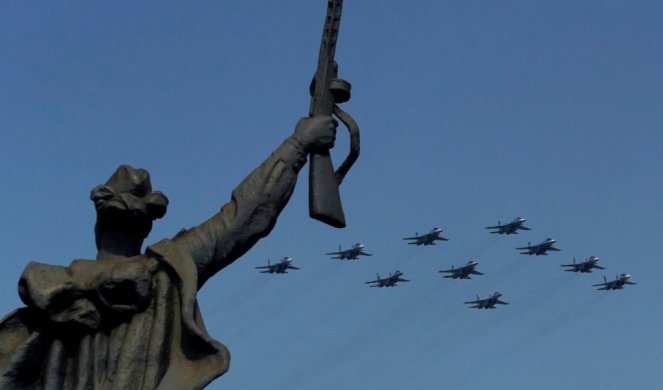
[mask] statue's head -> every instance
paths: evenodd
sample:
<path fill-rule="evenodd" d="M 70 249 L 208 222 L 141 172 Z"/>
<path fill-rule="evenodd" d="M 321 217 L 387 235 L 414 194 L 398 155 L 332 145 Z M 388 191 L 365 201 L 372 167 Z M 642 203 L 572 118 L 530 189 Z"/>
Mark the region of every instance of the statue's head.
<path fill-rule="evenodd" d="M 103 234 L 110 231 L 121 232 L 121 236 L 132 237 L 141 241 L 150 233 L 152 226 L 152 221 L 165 215 L 169 199 L 159 191 L 152 191 L 149 173 L 143 169 L 136 169 L 128 165 L 120 165 L 105 184 L 98 186 L 91 190 L 90 198 L 94 202 L 97 213 L 97 221 L 95 227 L 95 233 L 97 248 L 100 249 Z"/>

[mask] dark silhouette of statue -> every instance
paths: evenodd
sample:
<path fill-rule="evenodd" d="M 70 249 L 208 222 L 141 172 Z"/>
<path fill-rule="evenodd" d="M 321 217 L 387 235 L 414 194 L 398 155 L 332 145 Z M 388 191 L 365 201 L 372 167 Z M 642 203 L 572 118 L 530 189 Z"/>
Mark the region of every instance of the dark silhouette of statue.
<path fill-rule="evenodd" d="M 143 241 L 151 230 L 153 220 L 164 217 L 169 200 L 162 194 L 152 190 L 148 172 L 125 165 L 119 167 L 106 183 L 93 189 L 91 195 L 97 214 L 95 233 L 98 252 L 95 260 L 76 259 L 67 267 L 30 262 L 19 280 L 19 294 L 26 306 L 11 313 L 0 322 L 0 389 L 201 389 L 229 369 L 229 353 L 225 346 L 211 337 L 206 331 L 196 298 L 197 292 L 209 278 L 236 260 L 272 230 L 280 213 L 290 198 L 299 172 L 311 152 L 332 147 L 335 137 L 336 121 L 326 114 L 299 120 L 293 135 L 289 137 L 233 191 L 231 200 L 207 221 L 148 247 L 141 253 Z"/>

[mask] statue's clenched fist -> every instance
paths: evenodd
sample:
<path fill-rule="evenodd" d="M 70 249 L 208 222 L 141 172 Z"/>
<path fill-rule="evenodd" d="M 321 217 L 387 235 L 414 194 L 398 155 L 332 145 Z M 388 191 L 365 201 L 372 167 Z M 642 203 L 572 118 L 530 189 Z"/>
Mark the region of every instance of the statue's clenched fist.
<path fill-rule="evenodd" d="M 312 117 L 301 118 L 297 124 L 293 136 L 305 149 L 308 152 L 321 149 L 328 149 L 333 148 L 335 140 L 336 130 L 338 123 L 332 116 L 322 115 L 316 115 Z"/>

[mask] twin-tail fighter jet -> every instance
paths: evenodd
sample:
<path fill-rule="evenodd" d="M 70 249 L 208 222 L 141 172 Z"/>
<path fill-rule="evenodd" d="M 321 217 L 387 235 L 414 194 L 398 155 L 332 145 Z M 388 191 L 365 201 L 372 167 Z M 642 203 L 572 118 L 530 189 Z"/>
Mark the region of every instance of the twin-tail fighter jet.
<path fill-rule="evenodd" d="M 293 259 L 289 257 L 285 257 L 279 262 L 272 265 L 268 258 L 268 264 L 265 266 L 258 266 L 254 268 L 259 269 L 265 269 L 262 271 L 259 273 L 270 273 L 283 274 L 288 273 L 287 270 L 292 269 L 298 270 L 301 269 L 292 265 Z"/>
<path fill-rule="evenodd" d="M 444 275 L 443 278 L 464 279 L 471 279 L 470 275 L 485 275 L 475 269 L 479 262 L 473 261 L 469 261 L 466 265 L 455 269 L 452 264 L 452 268 L 447 270 L 441 270 L 437 272 L 442 273 L 449 273 L 449 275 Z"/>
<path fill-rule="evenodd" d="M 407 237 L 402 239 L 407 240 L 413 240 L 412 242 L 408 242 L 409 245 L 426 245 L 424 246 L 431 245 L 435 245 L 435 241 L 447 241 L 450 239 L 440 236 L 444 229 L 438 228 L 433 228 L 430 232 L 420 236 L 416 232 L 414 237 Z"/>
<path fill-rule="evenodd" d="M 595 287 L 600 287 L 596 290 L 612 290 L 623 289 L 626 284 L 633 285 L 638 284 L 630 281 L 630 275 L 625 273 L 620 274 L 622 275 L 616 276 L 615 281 L 607 281 L 607 279 L 604 275 L 604 283 L 594 284 Z"/>
<path fill-rule="evenodd" d="M 372 256 L 372 254 L 364 252 L 363 250 L 365 246 L 360 243 L 355 243 L 350 249 L 342 250 L 339 245 L 339 252 L 334 252 L 326 253 L 326 255 L 332 255 L 331 259 L 352 260 L 357 260 L 359 256 Z"/>
<path fill-rule="evenodd" d="M 496 304 L 506 305 L 510 304 L 499 299 L 503 295 L 496 291 L 494 294 L 485 299 L 480 299 L 478 295 L 475 301 L 464 302 L 467 304 L 472 304 L 475 306 L 470 306 L 470 308 L 485 309 L 494 309 Z"/>
<path fill-rule="evenodd" d="M 597 264 L 599 258 L 595 256 L 591 256 L 581 263 L 577 263 L 575 258 L 573 258 L 573 262 L 570 264 L 562 264 L 561 267 L 572 267 L 564 270 L 564 271 L 587 273 L 591 273 L 593 268 L 600 269 L 605 269 L 605 268 Z"/>
<path fill-rule="evenodd" d="M 523 226 L 524 222 L 527 220 L 521 217 L 517 217 L 512 221 L 506 224 L 502 225 L 499 220 L 497 226 L 490 226 L 485 229 L 498 229 L 489 233 L 493 234 L 504 234 L 508 235 L 513 234 L 518 234 L 518 230 L 531 230 L 530 228 Z"/>
<path fill-rule="evenodd" d="M 397 286 L 397 282 L 409 282 L 410 280 L 405 279 L 401 277 L 403 273 L 397 270 L 392 276 L 391 272 L 388 277 L 384 278 L 380 278 L 379 274 L 377 274 L 377 279 L 372 281 L 365 282 L 365 284 L 373 284 L 369 287 L 392 287 Z"/>
<path fill-rule="evenodd" d="M 521 254 L 532 255 L 547 255 L 547 251 L 551 250 L 552 251 L 561 251 L 553 246 L 557 241 L 551 238 L 548 238 L 541 243 L 536 245 L 531 245 L 528 241 L 528 246 L 516 248 L 518 250 L 525 250 L 524 252 L 520 252 Z"/>

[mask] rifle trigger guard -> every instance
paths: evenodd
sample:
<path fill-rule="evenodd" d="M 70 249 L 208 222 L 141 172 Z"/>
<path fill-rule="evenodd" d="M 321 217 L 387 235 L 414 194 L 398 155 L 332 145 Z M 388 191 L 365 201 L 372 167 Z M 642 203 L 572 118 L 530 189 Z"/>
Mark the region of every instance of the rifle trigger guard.
<path fill-rule="evenodd" d="M 338 105 L 334 105 L 333 109 L 333 113 L 347 128 L 350 134 L 350 150 L 346 158 L 335 172 L 335 178 L 339 186 L 348 172 L 359 156 L 360 152 L 360 137 L 359 128 L 357 124 L 351 116 L 340 108 Z"/>

